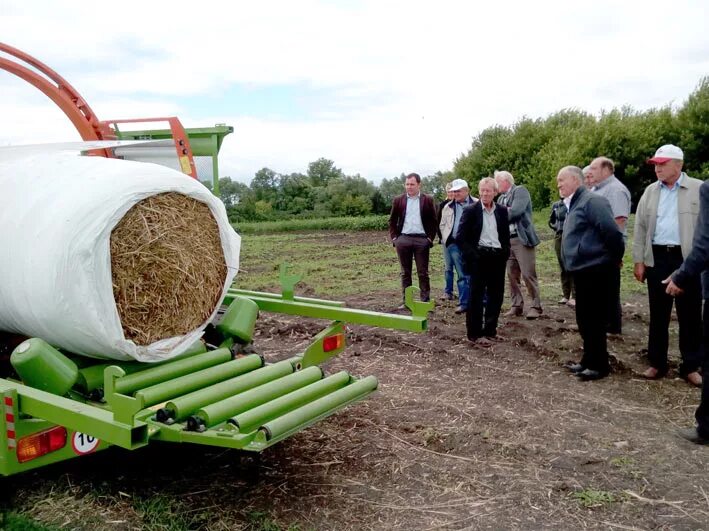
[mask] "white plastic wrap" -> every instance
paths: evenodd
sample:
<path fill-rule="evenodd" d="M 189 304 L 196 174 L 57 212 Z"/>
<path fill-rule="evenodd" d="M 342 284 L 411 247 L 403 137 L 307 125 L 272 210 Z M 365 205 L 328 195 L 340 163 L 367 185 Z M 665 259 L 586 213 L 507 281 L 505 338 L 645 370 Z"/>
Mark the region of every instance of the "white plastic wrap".
<path fill-rule="evenodd" d="M 124 337 L 112 290 L 110 236 L 113 229 L 129 209 L 144 198 L 164 192 L 179 192 L 207 204 L 218 224 L 228 272 L 223 291 L 223 296 L 238 272 L 240 239 L 230 225 L 223 204 L 196 180 L 172 169 L 152 164 L 65 153 L 36 154 L 19 152 L 11 155 L 0 154 L 0 330 L 39 337 L 68 351 L 94 357 L 122 360 L 161 361 L 179 355 L 202 335 L 203 329 L 216 313 L 200 327 L 184 335 L 158 341 L 147 346 L 139 346 Z"/>

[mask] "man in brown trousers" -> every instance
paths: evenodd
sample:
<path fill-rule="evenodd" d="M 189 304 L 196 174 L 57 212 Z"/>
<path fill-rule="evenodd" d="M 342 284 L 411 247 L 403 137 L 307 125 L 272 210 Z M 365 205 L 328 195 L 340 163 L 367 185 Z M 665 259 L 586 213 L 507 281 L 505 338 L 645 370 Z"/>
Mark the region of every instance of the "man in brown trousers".
<path fill-rule="evenodd" d="M 394 198 L 389 221 L 389 232 L 391 240 L 397 252 L 401 268 L 402 299 L 406 288 L 412 284 L 412 263 L 415 259 L 419 283 L 421 300 L 425 302 L 430 300 L 429 259 L 429 252 L 437 232 L 437 221 L 436 208 L 432 197 L 420 192 L 421 178 L 417 173 L 410 173 L 405 180 L 405 193 Z M 401 308 L 406 307 L 402 304 Z"/>

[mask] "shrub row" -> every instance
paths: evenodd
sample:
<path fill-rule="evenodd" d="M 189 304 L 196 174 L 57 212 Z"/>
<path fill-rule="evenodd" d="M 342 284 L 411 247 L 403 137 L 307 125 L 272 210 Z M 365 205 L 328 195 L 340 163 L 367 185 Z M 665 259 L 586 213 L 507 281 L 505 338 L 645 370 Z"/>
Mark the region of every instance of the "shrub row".
<path fill-rule="evenodd" d="M 379 230 L 386 230 L 388 225 L 388 215 L 378 215 L 376 216 L 349 217 L 321 218 L 317 219 L 295 219 L 267 222 L 239 222 L 231 224 L 239 234 L 261 234 L 285 232 L 324 230 L 356 231 Z"/>

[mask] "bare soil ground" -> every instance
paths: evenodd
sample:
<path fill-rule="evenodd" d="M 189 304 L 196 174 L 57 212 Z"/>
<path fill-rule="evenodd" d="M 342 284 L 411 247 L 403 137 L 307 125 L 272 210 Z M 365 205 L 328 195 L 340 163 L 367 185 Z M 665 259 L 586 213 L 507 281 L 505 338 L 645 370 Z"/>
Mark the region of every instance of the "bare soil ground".
<path fill-rule="evenodd" d="M 426 333 L 417 334 L 354 326 L 349 329 L 350 348 L 325 366 L 327 373 L 345 369 L 358 376 L 377 375 L 381 386 L 374 395 L 253 458 L 231 451 L 175 445 L 155 446 L 133 453 L 115 449 L 12 479 L 12 504 L 41 520 L 74 529 L 140 529 L 150 527 L 150 506 L 159 502 L 189 529 L 447 529 L 709 529 L 709 447 L 698 447 L 675 436 L 675 428 L 691 426 L 700 391 L 675 378 L 649 382 L 637 376 L 646 366 L 642 352 L 647 340 L 647 311 L 644 297 L 624 301 L 624 334 L 608 342 L 615 359 L 613 375 L 598 382 L 581 383 L 561 366 L 581 351 L 572 310 L 547 300 L 541 319 L 502 318 L 500 333 L 506 340 L 481 349 L 465 340 L 464 318 L 454 314 L 454 304 L 438 302 Z M 300 318 L 266 315 L 259 320 L 255 347 L 271 362 L 298 353 L 324 323 Z M 347 300 L 349 306 L 390 312 L 398 302 L 396 293 L 376 293 Z"/>

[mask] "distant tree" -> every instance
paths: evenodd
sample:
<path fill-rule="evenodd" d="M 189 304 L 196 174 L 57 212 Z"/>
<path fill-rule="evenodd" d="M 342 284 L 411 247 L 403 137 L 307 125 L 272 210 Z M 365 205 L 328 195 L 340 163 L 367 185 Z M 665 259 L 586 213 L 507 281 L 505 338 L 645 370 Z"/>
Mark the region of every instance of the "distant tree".
<path fill-rule="evenodd" d="M 219 178 L 219 187 L 221 198 L 226 208 L 230 208 L 237 205 L 244 198 L 254 194 L 249 187 L 243 183 L 233 181 L 228 177 Z"/>
<path fill-rule="evenodd" d="M 685 151 L 685 168 L 695 177 L 703 179 L 709 178 L 709 76 L 702 78 L 697 88 L 689 97 L 687 101 L 678 113 L 678 126 L 680 134 L 679 146 Z"/>
<path fill-rule="evenodd" d="M 323 198 L 328 203 L 330 212 L 337 217 L 343 215 L 350 216 L 363 215 L 370 214 L 372 210 L 371 196 L 375 193 L 375 188 L 370 182 L 358 175 L 354 176 L 345 176 L 338 178 L 333 178 L 329 183 L 325 189 L 326 192 Z"/>
<path fill-rule="evenodd" d="M 379 190 L 383 200 L 390 210 L 393 199 L 398 195 L 404 193 L 405 174 L 402 173 L 399 177 L 395 177 L 391 179 L 383 179 L 379 186 Z"/>
<path fill-rule="evenodd" d="M 258 201 L 268 201 L 272 203 L 275 201 L 277 194 L 280 176 L 274 171 L 264 166 L 261 170 L 257 171 L 249 186 L 254 193 Z"/>
<path fill-rule="evenodd" d="M 319 159 L 309 164 L 307 174 L 310 180 L 310 184 L 314 187 L 326 186 L 331 180 L 345 176 L 341 170 L 341 169 L 335 167 L 334 162 L 328 159 L 320 158 Z"/>
<path fill-rule="evenodd" d="M 433 195 L 435 199 L 441 199 L 445 198 L 445 185 L 456 177 L 450 170 L 445 172 L 439 171 L 434 174 L 422 178 L 422 192 Z"/>
<path fill-rule="evenodd" d="M 292 173 L 289 175 L 281 175 L 279 184 L 278 199 L 275 206 L 280 210 L 294 214 L 298 214 L 313 209 L 314 203 L 314 197 L 313 188 L 310 183 L 310 179 L 305 175 L 298 173 Z"/>
<path fill-rule="evenodd" d="M 379 189 L 376 189 L 371 197 L 372 213 L 380 215 L 389 213 L 391 209 L 391 204 L 387 202 Z"/>

